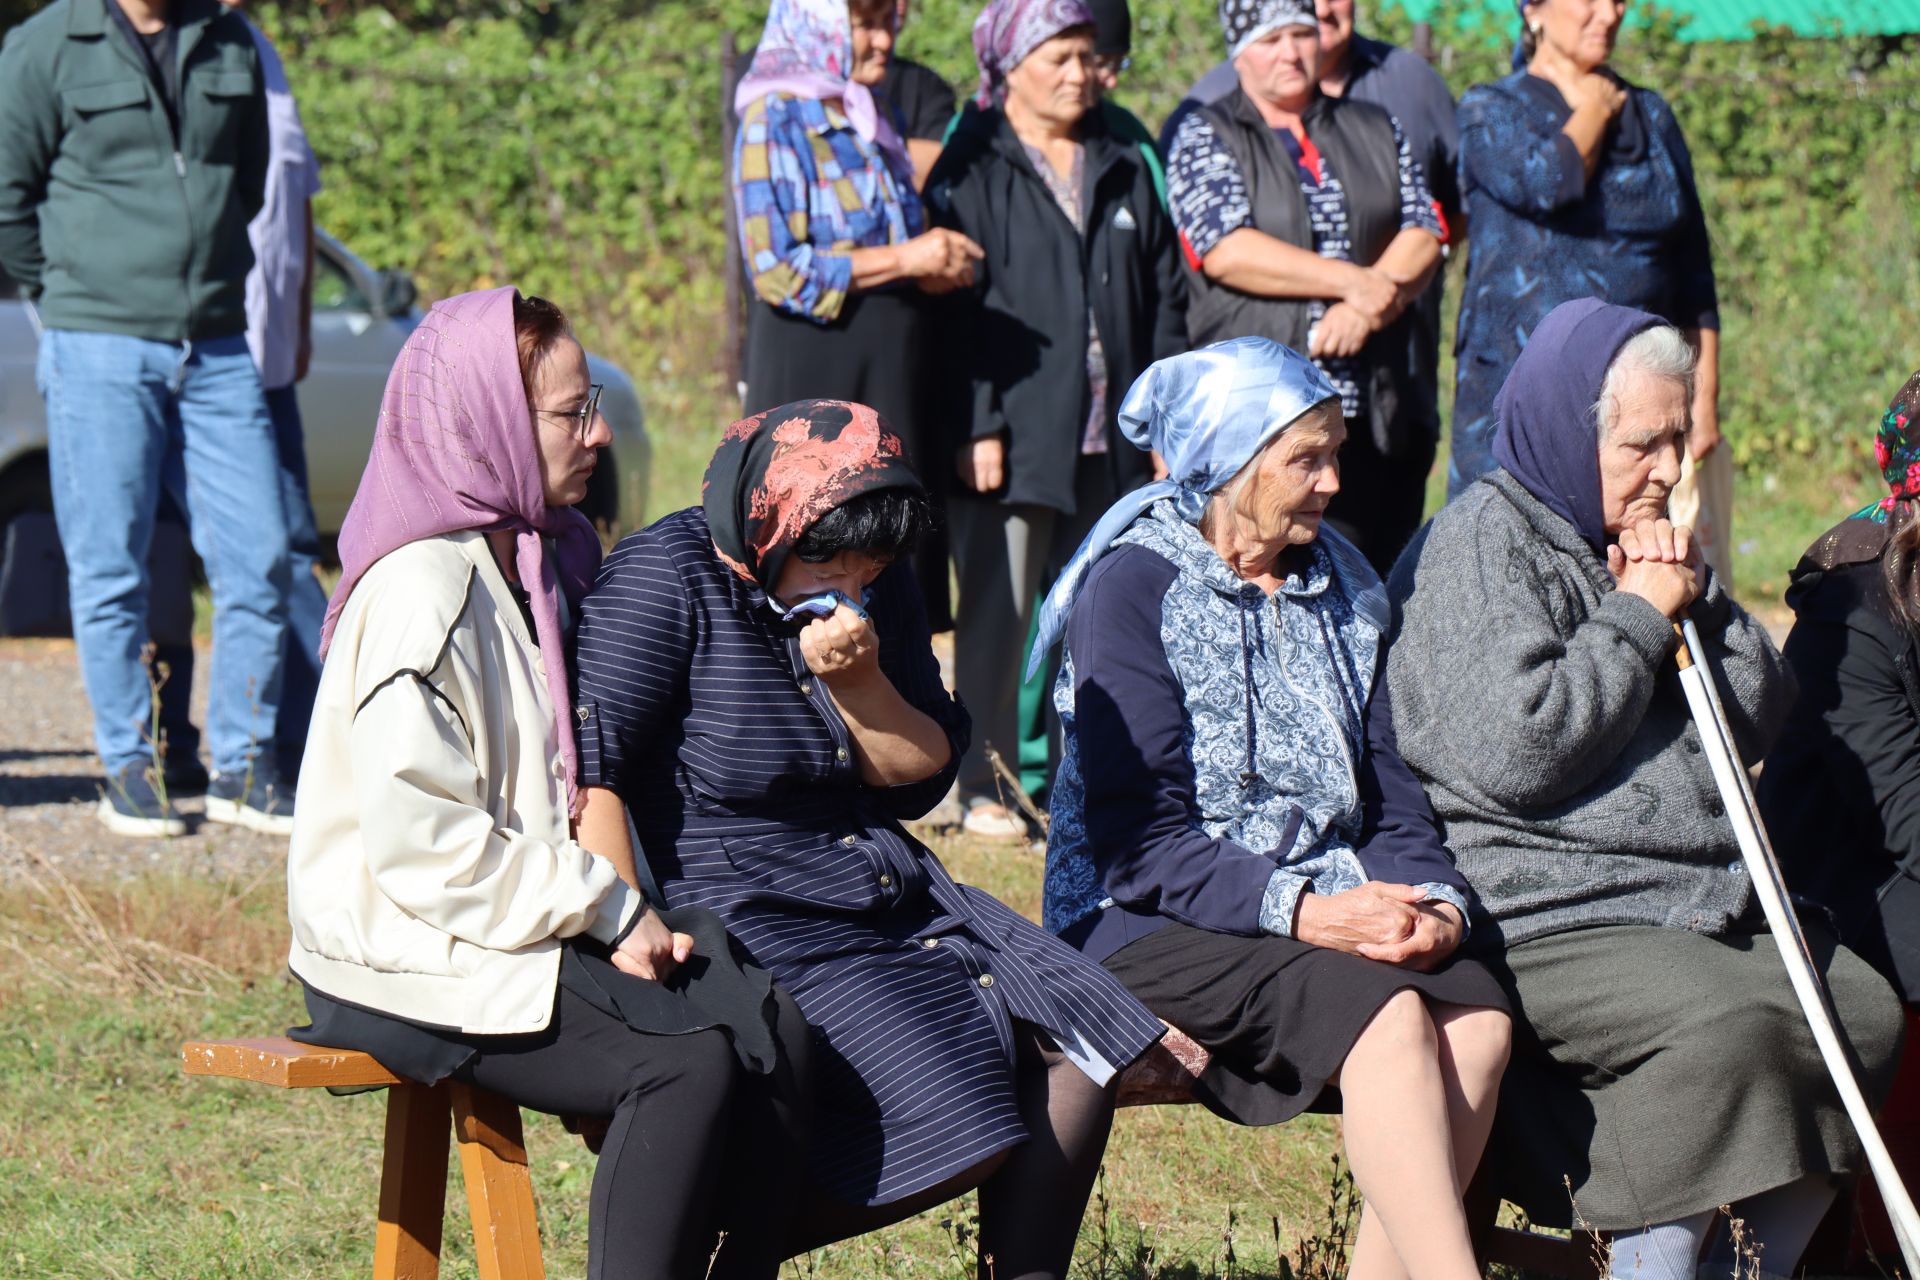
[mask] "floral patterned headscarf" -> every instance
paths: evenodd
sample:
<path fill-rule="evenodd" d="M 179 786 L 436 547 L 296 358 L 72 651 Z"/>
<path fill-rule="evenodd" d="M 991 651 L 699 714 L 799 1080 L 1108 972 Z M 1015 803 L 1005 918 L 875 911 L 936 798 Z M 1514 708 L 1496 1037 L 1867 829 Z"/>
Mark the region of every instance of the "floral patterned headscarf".
<path fill-rule="evenodd" d="M 1911 376 L 1885 412 L 1875 437 L 1875 459 L 1889 487 L 1889 495 L 1855 513 L 1855 517 L 1885 524 L 1898 501 L 1920 499 L 1920 371 Z"/>
<path fill-rule="evenodd" d="M 905 460 L 902 439 L 872 407 L 845 401 L 811 400 L 794 402 L 735 422 L 727 429 L 703 480 L 703 507 L 718 555 L 737 575 L 771 595 L 793 546 L 827 513 L 860 494 L 894 487 L 922 491 L 922 484 Z"/>
<path fill-rule="evenodd" d="M 847 0 L 773 0 L 751 65 L 734 92 L 735 111 L 744 113 L 751 104 L 770 93 L 783 93 L 798 98 L 818 100 L 837 99 L 857 134 L 910 167 L 906 146 L 869 87 L 849 79 L 853 68 L 853 34 Z"/>
<path fill-rule="evenodd" d="M 997 106 L 1003 94 L 1007 74 L 1043 43 L 1074 27 L 1095 26 L 1095 16 L 1084 0 L 991 0 L 978 15 L 972 30 L 972 40 L 981 74 L 975 101 L 983 109 Z"/>

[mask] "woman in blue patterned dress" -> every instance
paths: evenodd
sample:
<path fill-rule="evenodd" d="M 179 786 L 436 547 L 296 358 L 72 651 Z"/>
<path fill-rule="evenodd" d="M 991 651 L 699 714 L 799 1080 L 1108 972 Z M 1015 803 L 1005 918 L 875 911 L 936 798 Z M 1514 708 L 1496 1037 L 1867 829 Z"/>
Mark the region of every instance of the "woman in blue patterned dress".
<path fill-rule="evenodd" d="M 1156 1041 L 1163 1029 L 1108 973 L 983 892 L 955 883 L 935 856 L 902 828 L 944 795 L 968 738 L 967 714 L 943 687 L 906 555 L 927 518 L 924 496 L 895 432 L 868 406 L 809 400 L 733 423 L 707 472 L 702 505 L 670 515 L 615 547 L 584 606 L 576 643 L 584 837 L 624 851 L 629 813 L 663 901 L 710 908 L 758 965 L 772 972 L 814 1027 L 813 1204 L 800 1211 L 795 1251 L 886 1224 L 979 1186 L 982 1252 L 999 1276 L 1063 1276 L 1110 1125 L 1113 1075 Z"/>
<path fill-rule="evenodd" d="M 1461 1199 L 1487 1139 L 1509 1043 L 1507 1001 L 1484 966 L 1453 956 L 1466 931 L 1467 889 L 1440 840 L 1422 789 L 1397 756 L 1390 709 L 1373 680 L 1388 620 L 1383 585 L 1354 546 L 1323 521 L 1339 482 L 1335 458 L 1345 434 L 1336 386 L 1304 357 L 1266 338 L 1239 338 L 1156 363 L 1130 390 L 1119 413 L 1128 438 L 1164 457 L 1170 477 L 1123 499 L 1104 516 L 1045 604 L 1035 658 L 1063 634 L 1067 650 L 1056 692 L 1065 744 L 1052 807 L 1045 897 L 1046 925 L 1120 977 L 1150 1009 L 1212 1053 L 1195 1092 L 1216 1113 L 1241 1124 L 1277 1124 L 1309 1108 L 1341 1110 L 1351 1169 L 1367 1201 L 1350 1276 L 1464 1280 L 1477 1274 Z"/>
<path fill-rule="evenodd" d="M 1584 296 L 1653 313 L 1684 331 L 1699 352 L 1688 449 L 1696 466 L 1704 466 L 1720 440 L 1717 411 L 1719 320 L 1711 254 L 1687 145 L 1668 104 L 1656 91 L 1627 83 L 1608 67 L 1625 4 L 1620 0 L 1521 0 L 1523 68 L 1503 79 L 1468 89 L 1459 105 L 1461 190 L 1472 237 L 1457 332 L 1456 395 L 1452 420 L 1451 495 L 1494 468 L 1495 398 L 1531 331 L 1558 305 Z"/>

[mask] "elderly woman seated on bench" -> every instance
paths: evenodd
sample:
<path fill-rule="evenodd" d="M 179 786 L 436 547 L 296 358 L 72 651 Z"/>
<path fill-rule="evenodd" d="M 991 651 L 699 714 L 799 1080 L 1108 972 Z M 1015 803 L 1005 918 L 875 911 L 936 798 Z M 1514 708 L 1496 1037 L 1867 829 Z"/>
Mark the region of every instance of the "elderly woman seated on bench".
<path fill-rule="evenodd" d="M 1461 1199 L 1487 1137 L 1510 1036 L 1506 996 L 1482 965 L 1453 957 L 1465 931 L 1468 894 L 1438 838 L 1420 787 L 1396 757 L 1389 707 L 1373 686 L 1388 616 L 1383 586 L 1359 551 L 1323 523 L 1345 431 L 1337 391 L 1306 358 L 1265 338 L 1240 338 L 1158 362 L 1132 386 L 1119 416 L 1130 441 L 1164 458 L 1170 477 L 1123 499 L 1100 521 L 1045 603 L 1036 657 L 1064 633 L 1066 652 L 1055 696 L 1065 736 L 1052 810 L 1045 897 L 1046 924 L 1111 970 L 1155 1013 L 1211 1052 L 1195 1094 L 1216 1113 L 1242 1124 L 1277 1124 L 1307 1109 L 1341 1110 L 1351 1168 L 1367 1202 L 1350 1275 L 1457 1278 L 1477 1275 Z"/>
<path fill-rule="evenodd" d="M 762 1225 L 779 1220 L 792 1177 L 777 1136 L 789 1130 L 805 1024 L 766 974 L 737 964 L 717 919 L 705 911 L 656 912 L 630 883 L 634 875 L 572 839 L 568 819 L 578 792 L 562 629 L 600 560 L 596 532 L 571 506 L 584 496 L 596 451 L 609 440 L 582 350 L 556 306 L 503 288 L 440 302 L 409 338 L 388 381 L 368 466 L 340 537 L 343 572 L 321 638 L 325 656 L 288 863 L 292 969 L 304 984 L 311 1026 L 290 1033 L 299 1040 L 369 1053 L 392 1073 L 429 1086 L 449 1077 L 543 1112 L 610 1119 L 594 1181 L 589 1222 L 590 1273 L 680 1278 L 773 1275 L 779 1260 Z M 750 1215 L 712 1258 L 727 1208 Z"/>
<path fill-rule="evenodd" d="M 1497 1188 L 1541 1223 L 1567 1226 L 1572 1214 L 1613 1236 L 1614 1276 L 1691 1277 L 1716 1207 L 1729 1203 L 1764 1249 L 1766 1272 L 1789 1274 L 1831 1198 L 1835 1175 L 1860 1168 L 1861 1153 L 1755 906 L 1750 882 L 1675 670 L 1675 619 L 1691 614 L 1744 760 L 1757 760 L 1787 715 L 1793 682 L 1763 627 L 1736 605 L 1665 511 L 1687 442 L 1693 361 L 1685 335 L 1649 314 L 1584 299 L 1560 305 L 1535 330 L 1500 392 L 1495 452 L 1501 466 L 1442 510 L 1390 578 L 1400 620 L 1386 666 L 1403 758 L 1421 779 L 1484 913 L 1473 929 L 1513 1002 L 1517 1038 L 1490 1158 Z M 1887 983 L 1805 920 L 1871 1097 L 1884 1090 L 1900 1036 L 1900 1009 Z"/>

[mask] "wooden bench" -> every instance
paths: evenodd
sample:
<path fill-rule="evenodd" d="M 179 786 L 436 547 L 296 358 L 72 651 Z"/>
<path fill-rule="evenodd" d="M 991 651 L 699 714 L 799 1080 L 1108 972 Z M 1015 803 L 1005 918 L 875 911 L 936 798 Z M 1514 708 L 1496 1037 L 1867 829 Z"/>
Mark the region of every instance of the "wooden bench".
<path fill-rule="evenodd" d="M 388 1094 L 374 1267 L 374 1280 L 432 1280 L 439 1272 L 450 1127 L 458 1140 L 481 1280 L 544 1280 L 535 1206 L 519 1109 L 506 1099 L 457 1082 L 428 1087 L 394 1076 L 365 1053 L 312 1046 L 278 1037 L 189 1043 L 181 1051 L 186 1074 L 243 1080 L 285 1088 L 385 1086 Z M 1477 1181 L 1467 1197 L 1476 1246 L 1484 1261 L 1515 1267 L 1535 1275 L 1591 1280 L 1598 1275 L 1596 1238 L 1577 1231 L 1571 1238 L 1495 1226 L 1499 1199 Z M 1124 1107 L 1193 1103 L 1193 1086 L 1209 1061 L 1208 1051 L 1171 1027 L 1165 1038 L 1119 1077 L 1117 1105 Z"/>
<path fill-rule="evenodd" d="M 457 1139 L 475 1240 L 475 1254 L 481 1280 L 545 1280 L 537 1221 L 519 1108 L 501 1097 L 455 1082 L 428 1087 L 394 1076 L 367 1054 L 312 1046 L 278 1037 L 189 1043 L 181 1051 L 186 1074 L 245 1080 L 286 1089 L 381 1086 L 389 1088 L 374 1259 L 374 1280 L 433 1280 L 439 1271 L 450 1128 Z"/>

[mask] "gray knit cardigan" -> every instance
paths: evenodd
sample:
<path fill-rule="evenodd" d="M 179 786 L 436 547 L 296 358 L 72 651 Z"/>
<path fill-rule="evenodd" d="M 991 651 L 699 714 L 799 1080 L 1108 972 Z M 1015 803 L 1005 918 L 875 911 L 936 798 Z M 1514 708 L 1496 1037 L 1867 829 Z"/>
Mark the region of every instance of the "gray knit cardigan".
<path fill-rule="evenodd" d="M 1445 507 L 1396 565 L 1389 584 L 1396 620 L 1386 666 L 1402 756 L 1423 781 L 1461 871 L 1478 893 L 1475 944 L 1514 944 L 1547 934 L 1600 925 L 1639 924 L 1721 934 L 1746 907 L 1752 890 L 1675 671 L 1676 637 L 1667 619 L 1644 598 L 1616 591 L 1605 564 L 1570 525 L 1498 470 Z M 1712 579 L 1691 609 L 1743 758 L 1754 764 L 1777 734 L 1793 699 L 1793 677 L 1765 631 Z"/>

